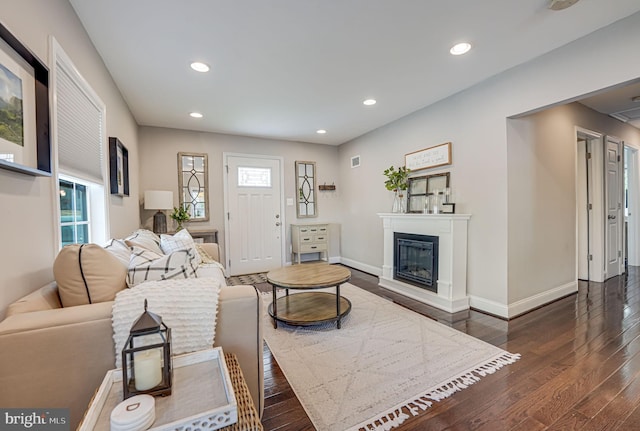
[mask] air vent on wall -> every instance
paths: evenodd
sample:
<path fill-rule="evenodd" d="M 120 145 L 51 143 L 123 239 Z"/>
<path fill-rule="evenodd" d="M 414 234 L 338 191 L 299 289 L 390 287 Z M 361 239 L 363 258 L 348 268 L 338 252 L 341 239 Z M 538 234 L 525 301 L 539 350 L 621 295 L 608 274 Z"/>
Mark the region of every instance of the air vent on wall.
<path fill-rule="evenodd" d="M 552 10 L 562 10 L 567 8 L 573 5 L 579 1 L 580 0 L 550 0 L 548 8 Z"/>

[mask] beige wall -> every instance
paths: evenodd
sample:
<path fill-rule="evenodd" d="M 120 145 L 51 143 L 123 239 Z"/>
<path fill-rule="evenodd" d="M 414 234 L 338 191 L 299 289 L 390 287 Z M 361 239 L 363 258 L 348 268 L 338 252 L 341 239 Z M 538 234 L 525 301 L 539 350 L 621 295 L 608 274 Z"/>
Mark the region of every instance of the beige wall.
<path fill-rule="evenodd" d="M 139 216 L 137 204 L 138 174 L 137 126 L 118 90 L 67 0 L 2 0 L 0 20 L 12 33 L 51 69 L 50 48 L 50 35 L 55 38 L 72 60 L 79 71 L 106 105 L 107 114 L 106 131 L 108 136 L 118 136 L 129 150 L 132 196 L 128 198 L 110 197 L 110 230 L 112 236 L 121 236 L 138 226 Z M 57 246 L 54 242 L 54 231 L 56 224 L 54 217 L 54 178 L 34 177 L 0 169 L 0 239 L 0 258 L 2 274 L 0 278 L 0 320 L 4 315 L 6 306 L 14 300 L 52 280 L 51 267 L 57 251 Z"/>
<path fill-rule="evenodd" d="M 224 250 L 223 153 L 235 153 L 276 156 L 284 158 L 284 184 L 285 198 L 293 198 L 295 203 L 296 189 L 294 164 L 296 160 L 315 161 L 319 183 L 336 184 L 336 191 L 318 193 L 318 218 L 297 219 L 295 206 L 285 206 L 286 260 L 290 262 L 290 223 L 336 223 L 340 213 L 342 198 L 342 185 L 339 180 L 337 164 L 338 154 L 337 147 L 332 146 L 283 141 L 172 129 L 148 127 L 140 127 L 140 195 L 141 201 L 145 190 L 170 190 L 174 192 L 174 204 L 178 206 L 178 190 L 177 157 L 178 152 L 195 152 L 208 154 L 209 166 L 209 192 L 211 217 L 208 222 L 193 222 L 186 225 L 194 229 L 203 229 L 207 227 L 218 229 L 218 235 L 222 250 Z M 332 226 L 330 257 L 340 255 L 339 243 L 340 226 Z M 151 228 L 154 211 L 141 209 L 142 224 Z M 171 226 L 172 220 L 168 218 L 168 225 Z"/>
<path fill-rule="evenodd" d="M 542 294 L 552 286 L 558 287 L 576 281 L 576 127 L 616 137 L 637 148 L 640 144 L 640 130 L 577 103 L 572 103 L 509 121 L 508 133 L 508 197 L 509 219 L 508 237 L 509 261 L 508 269 L 509 291 L 509 303 L 514 303 L 536 294 Z"/>
<path fill-rule="evenodd" d="M 640 39 L 640 17 L 639 13 L 523 65 L 517 67 L 343 145 L 339 148 L 340 177 L 343 184 L 342 241 L 342 258 L 354 266 L 379 271 L 382 264 L 382 225 L 376 213 L 390 211 L 392 194 L 384 189 L 382 171 L 390 165 L 401 166 L 407 153 L 449 141 L 453 142 L 453 164 L 445 168 L 418 172 L 419 174 L 451 171 L 451 185 L 456 195 L 456 212 L 473 214 L 469 223 L 468 286 L 472 306 L 502 316 L 510 316 L 510 302 L 530 298 L 534 303 L 541 290 L 550 292 L 567 281 L 566 265 L 574 272 L 575 244 L 571 244 L 572 252 L 564 251 L 565 258 L 571 254 L 574 259 L 556 263 L 563 269 L 539 276 L 542 284 L 534 288 L 510 284 L 510 262 L 524 262 L 533 267 L 543 268 L 538 238 L 532 235 L 530 244 L 521 240 L 511 248 L 508 227 L 518 213 L 510 214 L 514 206 L 508 203 L 511 196 L 508 191 L 509 172 L 519 175 L 515 165 L 510 167 L 517 159 L 508 159 L 507 118 L 571 100 L 594 91 L 639 78 L 640 57 L 629 54 L 637 50 L 636 41 Z M 353 169 L 349 167 L 350 157 L 361 155 L 362 167 Z M 525 188 L 535 190 L 546 183 L 531 181 Z M 571 234 L 562 240 L 568 248 L 572 240 Z M 535 197 L 545 195 L 536 191 Z"/>

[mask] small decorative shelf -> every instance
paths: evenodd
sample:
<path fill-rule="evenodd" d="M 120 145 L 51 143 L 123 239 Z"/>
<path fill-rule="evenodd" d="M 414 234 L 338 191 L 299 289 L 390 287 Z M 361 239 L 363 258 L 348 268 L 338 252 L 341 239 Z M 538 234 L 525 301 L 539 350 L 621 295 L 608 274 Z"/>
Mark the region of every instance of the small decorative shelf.
<path fill-rule="evenodd" d="M 318 187 L 320 191 L 335 191 L 336 189 L 336 188 L 335 184 L 327 185 L 326 183 L 322 185 L 319 185 Z"/>

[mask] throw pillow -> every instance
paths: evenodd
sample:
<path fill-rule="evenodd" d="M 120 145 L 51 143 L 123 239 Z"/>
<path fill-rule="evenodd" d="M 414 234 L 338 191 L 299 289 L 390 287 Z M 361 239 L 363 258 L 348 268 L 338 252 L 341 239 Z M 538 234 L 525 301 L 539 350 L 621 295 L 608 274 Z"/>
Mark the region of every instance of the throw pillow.
<path fill-rule="evenodd" d="M 130 247 L 136 246 L 148 249 L 158 254 L 163 254 L 162 250 L 160 247 L 160 238 L 154 233 L 148 230 L 144 229 L 137 230 L 129 236 L 125 238 L 125 243 Z"/>
<path fill-rule="evenodd" d="M 58 286 L 58 293 L 63 307 L 89 304 L 114 300 L 116 293 L 126 288 L 126 279 L 127 269 L 109 252 L 97 244 L 72 244 L 64 247 L 59 253 L 54 262 L 53 269 L 54 276 Z"/>
<path fill-rule="evenodd" d="M 197 278 L 196 274 L 197 266 L 194 262 L 195 258 L 195 251 L 186 249 L 175 251 L 168 255 L 159 254 L 143 248 L 134 246 L 132 250 L 127 279 L 127 284 L 131 287 L 146 281 L 153 280 L 165 280 L 177 278 Z"/>
<path fill-rule="evenodd" d="M 174 235 L 162 234 L 160 237 L 160 246 L 164 254 L 169 254 L 177 250 L 190 249 L 197 251 L 195 242 L 191 236 L 187 229 L 182 229 Z M 200 264 L 202 260 L 200 254 L 196 252 L 194 253 L 195 257 L 194 263 L 196 266 Z"/>
<path fill-rule="evenodd" d="M 125 268 L 128 268 L 129 263 L 131 254 L 131 250 L 124 240 L 118 239 L 112 239 L 103 247 L 108 251 L 115 257 L 123 264 Z"/>

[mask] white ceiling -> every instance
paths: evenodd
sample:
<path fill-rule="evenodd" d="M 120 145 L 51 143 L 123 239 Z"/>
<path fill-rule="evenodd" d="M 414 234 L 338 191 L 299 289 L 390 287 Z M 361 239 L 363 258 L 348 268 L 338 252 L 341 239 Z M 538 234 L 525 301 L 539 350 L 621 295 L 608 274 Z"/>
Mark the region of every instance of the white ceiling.
<path fill-rule="evenodd" d="M 563 11 L 549 11 L 546 0 L 183 0 L 70 0 L 140 126 L 145 125 L 338 145 L 471 86 L 487 78 L 561 46 L 640 10 L 639 0 L 583 0 Z M 447 52 L 454 43 L 467 40 L 475 47 L 465 56 L 455 57 Z M 188 67 L 196 59 L 212 65 L 210 73 L 199 74 Z M 377 98 L 378 104 L 368 107 L 361 105 L 364 99 Z M 193 119 L 187 115 L 194 110 L 205 114 L 203 119 Z M 327 129 L 325 136 L 316 134 L 316 129 Z"/>
<path fill-rule="evenodd" d="M 581 103 L 597 111 L 611 116 L 640 129 L 640 81 L 616 88 L 608 89 L 605 91 L 589 97 L 580 100 Z M 636 97 L 639 99 L 635 102 L 631 99 Z"/>

